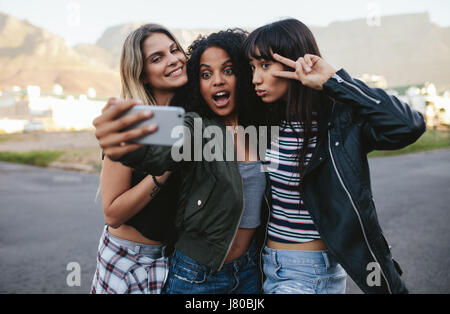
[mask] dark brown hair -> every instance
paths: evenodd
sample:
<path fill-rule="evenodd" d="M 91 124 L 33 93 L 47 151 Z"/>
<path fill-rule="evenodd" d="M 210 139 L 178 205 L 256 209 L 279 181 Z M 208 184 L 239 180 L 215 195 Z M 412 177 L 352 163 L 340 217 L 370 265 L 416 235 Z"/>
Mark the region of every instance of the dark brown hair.
<path fill-rule="evenodd" d="M 243 49 L 246 56 L 258 59 L 270 60 L 276 62 L 271 54 L 276 53 L 292 60 L 296 60 L 306 54 L 321 56 L 319 49 L 313 34 L 307 26 L 301 22 L 295 19 L 286 19 L 265 25 L 253 31 L 246 39 Z M 297 151 L 297 159 L 299 162 L 299 170 L 300 178 L 303 177 L 306 169 L 305 164 L 307 149 L 308 144 L 312 136 L 312 129 L 313 111 L 320 115 L 321 107 L 323 100 L 323 93 L 305 86 L 296 80 L 291 80 L 289 84 L 287 99 L 286 103 L 280 100 L 268 107 L 269 114 L 267 123 L 272 125 L 280 123 L 283 118 L 286 122 L 297 121 L 304 123 L 303 146 Z M 255 53 L 258 49 L 259 54 Z M 286 70 L 294 70 L 286 68 Z M 295 135 L 299 138 L 299 134 Z"/>

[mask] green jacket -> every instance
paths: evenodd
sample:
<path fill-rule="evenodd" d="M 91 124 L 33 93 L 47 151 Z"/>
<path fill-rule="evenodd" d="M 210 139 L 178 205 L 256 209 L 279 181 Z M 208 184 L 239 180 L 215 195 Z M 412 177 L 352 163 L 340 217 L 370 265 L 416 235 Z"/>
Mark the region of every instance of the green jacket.
<path fill-rule="evenodd" d="M 213 143 L 224 148 L 214 151 L 216 156 L 223 156 L 222 160 L 230 160 L 230 153 L 233 161 L 207 161 L 201 156 L 197 156 L 199 161 L 175 161 L 172 157 L 172 148 L 167 146 L 146 146 L 124 156 L 119 161 L 129 167 L 154 175 L 159 175 L 169 170 L 181 170 L 181 181 L 180 195 L 173 195 L 179 198 L 175 224 L 178 232 L 178 239 L 175 244 L 175 248 L 200 263 L 209 267 L 212 272 L 220 270 L 228 253 L 240 222 L 244 207 L 242 179 L 238 168 L 233 144 L 227 152 L 226 145 L 226 136 L 232 136 L 221 119 L 216 117 L 201 117 L 201 124 L 199 123 L 200 115 L 190 112 L 185 115 L 185 126 L 190 131 L 192 147 L 185 144 L 181 151 L 185 153 L 191 149 L 190 160 L 195 160 L 194 152 L 199 153 L 201 144 L 202 150 L 211 149 Z M 268 200 L 263 201 L 262 219 L 263 223 L 256 232 L 256 241 L 259 248 L 263 246 L 268 216 Z M 206 136 L 202 138 L 201 143 L 196 135 L 197 143 L 194 139 L 194 123 L 201 127 L 202 133 L 209 127 L 220 129 L 223 137 L 218 136 L 210 138 Z"/>

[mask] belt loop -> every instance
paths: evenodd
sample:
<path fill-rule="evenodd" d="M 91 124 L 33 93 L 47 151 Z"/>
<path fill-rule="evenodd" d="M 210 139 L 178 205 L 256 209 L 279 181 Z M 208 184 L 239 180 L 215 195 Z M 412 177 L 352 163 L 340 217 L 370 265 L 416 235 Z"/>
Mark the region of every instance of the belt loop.
<path fill-rule="evenodd" d="M 277 250 L 274 249 L 270 251 L 272 259 L 273 264 L 278 266 L 277 258 L 276 254 L 277 256 L 276 252 L 277 254 Z"/>
<path fill-rule="evenodd" d="M 322 255 L 324 259 L 325 263 L 325 265 L 327 269 L 330 268 L 330 263 L 329 258 L 327 252 L 322 252 Z"/>
<path fill-rule="evenodd" d="M 136 245 L 135 247 L 135 251 L 138 255 L 140 253 L 141 247 L 138 245 Z"/>
<path fill-rule="evenodd" d="M 164 257 L 168 257 L 167 250 L 167 246 L 165 245 L 164 244 L 161 248 L 161 256 Z"/>

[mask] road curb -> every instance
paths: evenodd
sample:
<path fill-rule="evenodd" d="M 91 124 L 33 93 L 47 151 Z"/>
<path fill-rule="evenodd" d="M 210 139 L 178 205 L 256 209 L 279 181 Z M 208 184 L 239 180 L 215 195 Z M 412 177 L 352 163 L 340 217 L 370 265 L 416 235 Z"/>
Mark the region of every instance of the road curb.
<path fill-rule="evenodd" d="M 54 168 L 62 170 L 67 170 L 84 172 L 89 173 L 98 173 L 97 169 L 96 169 L 92 166 L 82 164 L 66 163 L 56 162 L 52 162 L 46 167 L 50 168 Z"/>

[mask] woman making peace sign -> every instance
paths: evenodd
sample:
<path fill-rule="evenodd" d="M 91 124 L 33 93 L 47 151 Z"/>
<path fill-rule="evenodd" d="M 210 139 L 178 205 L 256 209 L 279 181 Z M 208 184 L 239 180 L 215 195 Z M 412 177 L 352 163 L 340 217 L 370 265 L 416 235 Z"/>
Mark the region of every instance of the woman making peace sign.
<path fill-rule="evenodd" d="M 375 149 L 399 149 L 414 142 L 423 134 L 425 127 L 423 116 L 396 98 L 388 95 L 383 90 L 370 88 L 360 81 L 354 79 L 343 70 L 337 71 L 322 59 L 313 34 L 303 23 L 294 19 L 287 19 L 263 26 L 252 32 L 245 42 L 244 49 L 253 71 L 253 81 L 257 95 L 268 105 L 267 123 L 280 126 L 278 141 L 271 145 L 279 150 L 266 149 L 266 160 L 279 167 L 268 169 L 271 185 L 272 199 L 270 219 L 267 230 L 267 239 L 263 257 L 265 276 L 264 293 L 345 293 L 347 272 L 365 293 L 406 293 L 407 289 L 400 278 L 401 270 L 390 254 L 390 249 L 379 226 L 371 192 L 367 153 Z M 372 271 L 379 271 L 380 280 L 371 280 Z"/>

